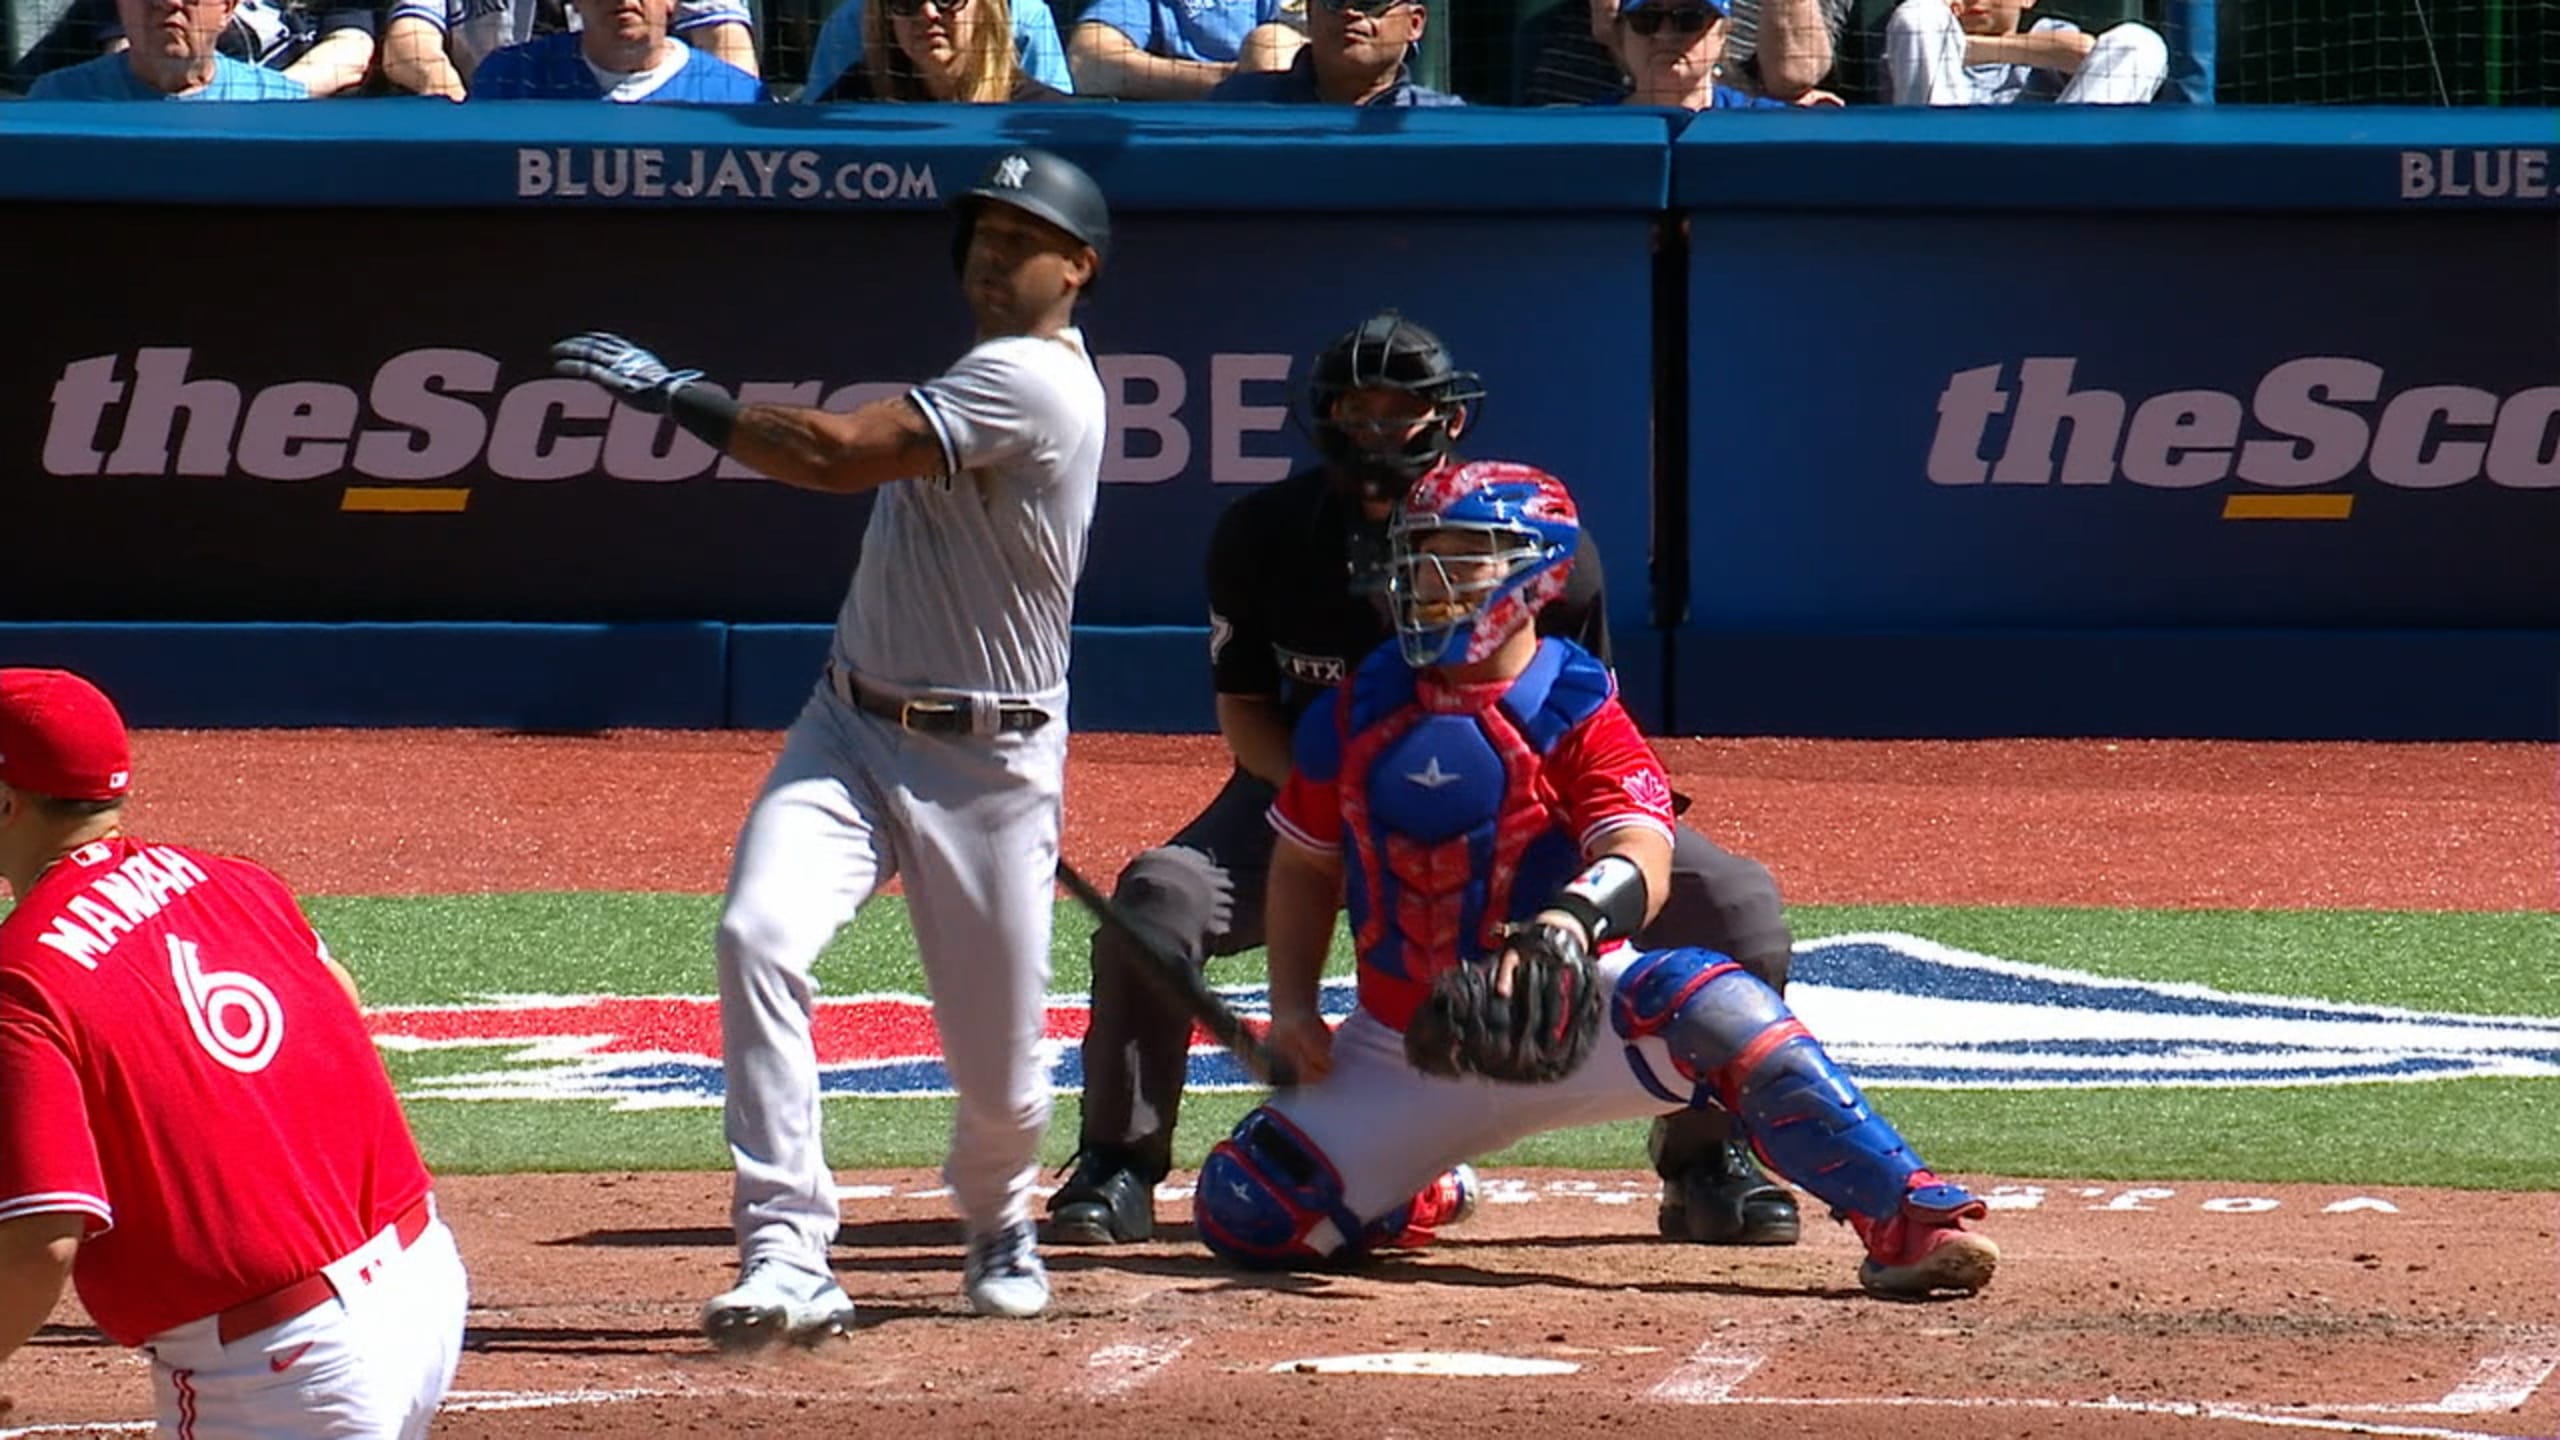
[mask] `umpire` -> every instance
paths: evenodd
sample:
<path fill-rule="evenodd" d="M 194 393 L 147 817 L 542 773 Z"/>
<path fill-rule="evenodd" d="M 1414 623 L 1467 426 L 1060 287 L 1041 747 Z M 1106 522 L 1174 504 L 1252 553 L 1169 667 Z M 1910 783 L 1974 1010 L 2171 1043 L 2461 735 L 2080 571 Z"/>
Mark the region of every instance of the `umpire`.
<path fill-rule="evenodd" d="M 1219 794 L 1169 841 L 1134 858 L 1116 879 L 1115 900 L 1201 963 L 1263 946 L 1265 879 L 1275 840 L 1265 815 L 1289 769 L 1293 726 L 1301 712 L 1393 633 L 1384 606 L 1386 519 L 1416 479 L 1449 456 L 1486 396 L 1478 376 L 1455 368 L 1446 346 L 1431 332 L 1391 310 L 1373 316 L 1316 356 L 1302 416 L 1323 462 L 1232 501 L 1214 531 L 1207 562 L 1216 717 L 1235 766 Z M 1189 1055 L 1191 1019 L 1155 988 L 1131 942 L 1107 926 L 1095 933 L 1079 1151 L 1049 1210 L 1052 1243 L 1105 1245 L 1151 1238 L 1154 1186 L 1166 1176 Z M 1712 1244 L 1789 1245 L 1800 1232 L 1795 1196 L 1757 1169 L 1729 1114 L 1703 1107 L 1655 1123 L 1647 1149 L 1664 1182 L 1658 1220 L 1664 1236 Z M 1642 947 L 1696 946 L 1723 952 L 1783 992 L 1793 943 L 1774 882 L 1761 864 L 1722 850 L 1686 824 L 1676 827 L 1670 894 L 1654 923 L 1638 937 Z M 1607 662 L 1611 657 L 1600 556 L 1585 528 L 1564 595 L 1537 613 L 1538 632 L 1570 638 Z"/>

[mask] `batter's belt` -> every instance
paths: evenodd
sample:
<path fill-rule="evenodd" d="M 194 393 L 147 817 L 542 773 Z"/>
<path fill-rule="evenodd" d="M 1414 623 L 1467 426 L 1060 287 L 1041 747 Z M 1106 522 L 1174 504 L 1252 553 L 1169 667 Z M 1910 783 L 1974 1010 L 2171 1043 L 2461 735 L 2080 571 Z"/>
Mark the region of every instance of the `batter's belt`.
<path fill-rule="evenodd" d="M 1052 718 L 1048 711 L 1026 702 L 962 696 L 899 696 L 867 686 L 849 672 L 831 662 L 825 667 L 826 679 L 838 697 L 847 704 L 917 732 L 960 736 L 979 732 L 975 711 L 982 706 L 994 710 L 994 729 L 1000 733 L 1028 733 L 1044 727 Z"/>

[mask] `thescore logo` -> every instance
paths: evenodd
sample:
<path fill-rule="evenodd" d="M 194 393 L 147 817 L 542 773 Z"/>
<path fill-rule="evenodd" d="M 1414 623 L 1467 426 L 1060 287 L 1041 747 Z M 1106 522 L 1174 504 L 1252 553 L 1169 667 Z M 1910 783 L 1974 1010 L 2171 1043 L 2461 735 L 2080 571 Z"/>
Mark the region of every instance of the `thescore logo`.
<path fill-rule="evenodd" d="M 192 349 L 170 346 L 84 358 L 65 365 L 53 389 L 40 463 L 47 474 L 66 477 L 110 475 L 248 476 L 281 482 L 351 477 L 390 481 L 429 481 L 482 473 L 519 481 L 553 481 L 594 474 L 630 481 L 677 482 L 701 477 L 750 478 L 755 473 L 659 418 L 617 405 L 593 383 L 556 377 L 525 379 L 500 389 L 501 362 L 471 349 L 419 348 L 389 357 L 362 389 L 325 381 L 292 381 L 257 387 L 191 374 Z M 1249 386 L 1282 394 L 1292 357 L 1275 353 L 1224 353 L 1208 356 L 1205 436 L 1196 435 L 1195 377 L 1170 355 L 1130 353 L 1096 357 L 1110 402 L 1103 479 L 1111 483 L 1156 484 L 1192 469 L 1197 451 L 1212 483 L 1259 484 L 1282 477 L 1293 464 L 1272 436 L 1288 426 L 1286 403 L 1248 404 Z M 739 399 L 846 410 L 908 389 L 902 381 L 828 385 L 827 381 L 745 381 Z"/>
<path fill-rule="evenodd" d="M 2534 386 L 2503 395 L 2471 386 L 2437 384 L 2387 391 L 2383 366 L 2351 357 L 2310 355 L 2272 367 L 2247 397 L 2212 389 L 2184 389 L 2137 397 L 2104 388 L 2075 388 L 2077 357 L 2029 357 L 2014 368 L 1994 364 L 1955 373 L 1941 391 L 1926 475 L 1936 485 L 2104 485 L 2120 479 L 2155 488 L 2194 488 L 2231 480 L 2284 490 L 2333 485 L 2361 474 L 2398 489 L 2439 489 L 2485 477 L 2495 485 L 2521 489 L 2560 488 L 2560 385 Z M 1992 439 L 1994 417 L 2005 417 L 1997 439 Z"/>

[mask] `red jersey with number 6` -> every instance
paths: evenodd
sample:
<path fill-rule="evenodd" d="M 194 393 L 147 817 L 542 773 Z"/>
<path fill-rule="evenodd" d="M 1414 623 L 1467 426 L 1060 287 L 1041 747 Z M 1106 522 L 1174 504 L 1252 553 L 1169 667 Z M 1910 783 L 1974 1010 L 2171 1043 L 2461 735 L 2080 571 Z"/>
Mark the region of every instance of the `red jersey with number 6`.
<path fill-rule="evenodd" d="M 285 1288 L 351 1252 L 426 1195 L 430 1180 L 361 1016 L 321 958 L 328 952 L 280 879 L 248 861 L 120 838 L 84 845 L 44 872 L 0 925 L 0 1220 L 53 1211 L 88 1217 L 73 1276 L 82 1302 L 105 1335 L 123 1346 Z"/>

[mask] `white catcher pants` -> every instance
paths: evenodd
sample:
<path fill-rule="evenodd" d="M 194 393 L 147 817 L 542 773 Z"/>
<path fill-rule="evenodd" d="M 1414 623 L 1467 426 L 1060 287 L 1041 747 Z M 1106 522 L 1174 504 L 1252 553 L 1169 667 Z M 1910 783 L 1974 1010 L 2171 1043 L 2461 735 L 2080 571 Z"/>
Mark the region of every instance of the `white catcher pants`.
<path fill-rule="evenodd" d="M 1342 1182 L 1345 1206 L 1365 1225 L 1393 1211 L 1452 1165 L 1493 1153 L 1530 1136 L 1577 1126 L 1672 1113 L 1682 1109 L 1644 1087 L 1629 1057 L 1636 1056 L 1676 1095 L 1693 1087 L 1677 1073 L 1661 1040 L 1649 1037 L 1630 1048 L 1601 1019 L 1602 1032 L 1577 1070 L 1550 1085 L 1511 1084 L 1475 1077 L 1444 1078 L 1414 1070 L 1404 1055 L 1404 1037 L 1364 1009 L 1355 1009 L 1335 1031 L 1330 1072 L 1316 1084 L 1275 1094 L 1268 1107 L 1288 1119 L 1333 1165 Z M 1642 953 L 1626 944 L 1594 957 L 1611 989 Z"/>
<path fill-rule="evenodd" d="M 971 1235 L 1027 1220 L 1051 1103 L 1044 1033 L 1067 731 L 1064 694 L 1033 698 L 1057 718 L 1033 733 L 955 737 L 915 732 L 848 705 L 822 680 L 792 727 L 740 834 L 716 942 L 724 1050 L 725 1128 L 735 1168 L 733 1215 L 742 1265 L 774 1257 L 823 1275 L 840 1221 L 839 1194 L 822 1147 L 821 1088 L 811 1031 L 818 955 L 891 876 L 901 877 L 937 1031 L 958 1100 L 944 1178 Z"/>

